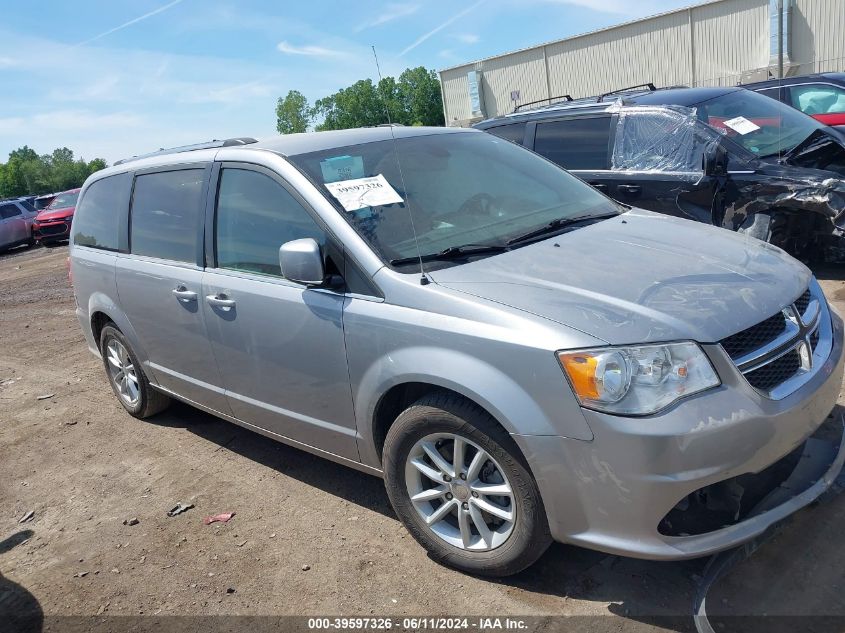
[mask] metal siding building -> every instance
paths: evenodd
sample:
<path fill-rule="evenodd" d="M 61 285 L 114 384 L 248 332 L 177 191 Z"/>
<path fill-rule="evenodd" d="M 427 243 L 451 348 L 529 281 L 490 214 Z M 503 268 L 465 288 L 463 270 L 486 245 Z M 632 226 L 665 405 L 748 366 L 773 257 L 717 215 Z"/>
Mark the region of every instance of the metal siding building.
<path fill-rule="evenodd" d="M 582 35 L 544 44 L 440 71 L 446 125 L 467 125 L 483 118 L 512 112 L 516 105 L 570 94 L 574 99 L 651 81 L 658 86 L 687 85 L 735 85 L 741 82 L 765 79 L 772 68 L 771 0 L 716 0 Z M 790 75 L 845 69 L 845 0 L 791 0 L 787 0 L 786 69 Z M 470 71 L 478 72 L 482 109 L 474 114 L 470 97 Z"/>

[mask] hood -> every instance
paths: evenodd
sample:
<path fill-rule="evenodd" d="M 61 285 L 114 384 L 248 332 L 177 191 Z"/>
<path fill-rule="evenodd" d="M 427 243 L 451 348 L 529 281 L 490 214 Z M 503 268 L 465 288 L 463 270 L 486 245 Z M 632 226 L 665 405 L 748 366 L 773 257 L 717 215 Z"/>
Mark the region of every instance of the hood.
<path fill-rule="evenodd" d="M 631 212 L 513 251 L 430 273 L 432 280 L 446 288 L 497 302 L 569 326 L 611 344 L 658 342 L 686 339 L 706 343 L 715 342 L 764 320 L 801 295 L 810 282 L 811 272 L 802 264 L 779 249 L 755 239 L 715 227 L 636 209 Z"/>
<path fill-rule="evenodd" d="M 73 215 L 76 207 L 66 207 L 64 208 L 44 210 L 38 213 L 36 217 L 36 221 L 43 222 L 60 219 Z"/>
<path fill-rule="evenodd" d="M 837 174 L 830 171 L 779 164 L 759 160 L 754 166 L 756 172 L 768 178 L 753 181 L 749 184 L 740 184 L 732 179 L 728 181 L 726 193 L 727 205 L 723 226 L 736 230 L 742 226 L 746 218 L 760 212 L 768 212 L 775 208 L 815 212 L 835 221 L 839 219 L 845 211 L 845 181 Z"/>

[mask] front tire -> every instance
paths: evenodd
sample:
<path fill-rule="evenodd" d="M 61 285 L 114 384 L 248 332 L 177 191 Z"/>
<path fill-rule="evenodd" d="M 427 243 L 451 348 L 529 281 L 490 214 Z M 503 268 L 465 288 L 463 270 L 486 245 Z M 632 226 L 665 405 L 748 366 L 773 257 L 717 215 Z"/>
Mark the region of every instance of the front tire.
<path fill-rule="evenodd" d="M 170 403 L 170 398 L 152 388 L 137 357 L 123 334 L 114 326 L 108 325 L 103 328 L 100 338 L 100 348 L 106 373 L 110 384 L 118 400 L 130 415 L 140 419 L 147 418 L 166 409 Z"/>
<path fill-rule="evenodd" d="M 412 535 L 436 561 L 472 574 L 499 577 L 515 574 L 533 564 L 545 551 L 551 542 L 545 511 L 536 483 L 514 442 L 492 417 L 472 403 L 453 394 L 439 393 L 424 397 L 400 414 L 388 432 L 383 453 L 385 485 L 394 510 Z"/>

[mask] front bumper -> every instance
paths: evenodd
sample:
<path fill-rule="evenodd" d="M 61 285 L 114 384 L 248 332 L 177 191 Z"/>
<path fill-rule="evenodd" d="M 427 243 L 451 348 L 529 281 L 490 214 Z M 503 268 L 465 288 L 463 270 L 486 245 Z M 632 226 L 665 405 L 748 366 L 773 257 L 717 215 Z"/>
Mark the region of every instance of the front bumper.
<path fill-rule="evenodd" d="M 34 223 L 32 229 L 33 238 L 40 242 L 47 242 L 68 240 L 70 236 L 71 223 L 71 219 L 64 219 L 56 222 Z"/>
<path fill-rule="evenodd" d="M 689 398 L 663 413 L 646 418 L 625 418 L 587 410 L 583 411 L 594 434 L 592 442 L 545 436 L 514 436 L 532 468 L 543 499 L 552 535 L 556 540 L 621 555 L 667 560 L 704 556 L 749 541 L 775 523 L 813 501 L 831 485 L 845 462 L 845 442 L 840 441 L 837 454 L 823 476 L 780 504 L 721 529 L 691 536 L 669 536 L 659 533 L 658 524 L 678 503 L 701 488 L 749 473 L 759 473 L 799 447 L 822 425 L 837 402 L 843 379 L 843 321 L 830 312 L 834 344 L 828 358 L 802 387 L 781 400 L 769 400 L 752 389 L 717 345 L 708 350 L 724 383 L 721 387 Z"/>

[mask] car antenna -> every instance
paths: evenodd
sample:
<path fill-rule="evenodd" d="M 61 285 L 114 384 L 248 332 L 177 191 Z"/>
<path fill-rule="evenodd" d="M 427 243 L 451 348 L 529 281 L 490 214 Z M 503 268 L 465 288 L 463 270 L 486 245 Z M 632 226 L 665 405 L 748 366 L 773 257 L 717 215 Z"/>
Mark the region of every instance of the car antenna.
<path fill-rule="evenodd" d="M 426 274 L 421 251 L 414 224 L 413 218 L 407 198 L 407 190 L 397 148 L 397 143 L 389 110 L 389 105 L 386 98 L 383 103 L 385 110 L 391 135 L 393 145 L 393 149 L 402 185 L 403 196 L 403 203 L 408 213 L 411 225 L 412 232 L 418 253 L 421 277 L 420 281 L 421 285 L 428 285 L 430 281 Z M 382 79 L 380 68 L 375 46 L 371 45 L 376 65 L 380 83 Z"/>

